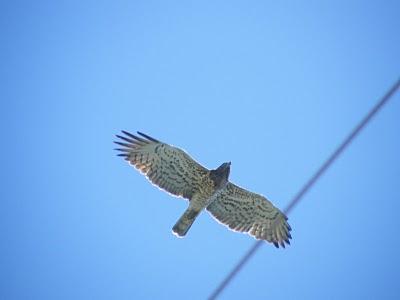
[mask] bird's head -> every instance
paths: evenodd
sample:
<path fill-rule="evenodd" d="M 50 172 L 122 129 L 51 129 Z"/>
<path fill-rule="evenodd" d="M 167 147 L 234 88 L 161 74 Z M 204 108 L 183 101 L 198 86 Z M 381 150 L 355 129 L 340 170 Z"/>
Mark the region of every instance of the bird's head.
<path fill-rule="evenodd" d="M 228 180 L 230 172 L 230 168 L 231 162 L 227 162 L 222 164 L 216 169 L 215 170 L 211 170 L 210 175 L 211 179 L 214 181 L 214 185 L 218 188 L 223 188 L 228 181 Z"/>

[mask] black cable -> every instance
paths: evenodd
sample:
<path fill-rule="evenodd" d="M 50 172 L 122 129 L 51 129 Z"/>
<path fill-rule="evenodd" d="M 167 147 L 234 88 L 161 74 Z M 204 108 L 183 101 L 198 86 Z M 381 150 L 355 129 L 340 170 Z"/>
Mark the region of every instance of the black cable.
<path fill-rule="evenodd" d="M 302 198 L 308 191 L 350 144 L 376 114 L 389 100 L 396 92 L 400 87 L 400 78 L 386 93 L 357 125 L 331 155 L 314 174 L 294 197 L 283 211 L 287 215 L 292 211 L 295 206 L 299 203 Z M 208 298 L 210 300 L 216 299 L 232 280 L 241 270 L 244 266 L 256 252 L 265 241 L 257 240 L 253 245 L 245 254 L 230 272 Z"/>

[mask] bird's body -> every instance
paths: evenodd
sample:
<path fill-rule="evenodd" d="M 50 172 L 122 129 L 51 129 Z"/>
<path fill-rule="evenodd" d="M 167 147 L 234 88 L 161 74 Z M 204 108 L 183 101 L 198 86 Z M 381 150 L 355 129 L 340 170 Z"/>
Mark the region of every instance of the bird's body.
<path fill-rule="evenodd" d="M 204 167 L 191 158 L 187 153 L 180 149 L 161 142 L 138 131 L 139 137 L 124 131 L 125 136 L 116 135 L 125 142 L 114 142 L 124 147 L 116 149 L 122 152 L 120 155 L 141 172 L 154 184 L 160 188 L 176 196 L 185 198 L 189 200 L 189 206 L 173 228 L 173 232 L 180 237 L 184 237 L 196 218 L 205 208 L 221 223 L 236 231 L 246 232 L 258 239 L 263 239 L 272 243 L 276 246 L 285 246 L 285 242 L 289 244 L 291 228 L 286 221 L 286 216 L 277 209 L 265 197 L 248 191 L 228 181 L 230 170 L 230 163 L 224 163 L 215 170 L 210 170 Z"/>

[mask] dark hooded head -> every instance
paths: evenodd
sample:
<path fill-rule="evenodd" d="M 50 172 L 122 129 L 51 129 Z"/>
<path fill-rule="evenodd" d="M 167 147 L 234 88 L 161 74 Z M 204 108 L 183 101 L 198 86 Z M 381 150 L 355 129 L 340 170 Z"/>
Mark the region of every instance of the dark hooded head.
<path fill-rule="evenodd" d="M 228 181 L 229 176 L 230 172 L 230 168 L 231 162 L 226 162 L 219 166 L 217 169 L 213 170 L 210 171 L 210 177 L 213 181 L 216 189 L 223 188 Z"/>

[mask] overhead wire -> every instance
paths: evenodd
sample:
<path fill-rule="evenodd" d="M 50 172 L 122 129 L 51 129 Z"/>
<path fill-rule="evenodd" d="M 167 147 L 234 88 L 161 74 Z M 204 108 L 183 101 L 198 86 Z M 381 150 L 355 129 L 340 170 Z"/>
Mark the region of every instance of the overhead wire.
<path fill-rule="evenodd" d="M 318 180 L 337 159 L 372 119 L 392 97 L 400 87 L 400 79 L 398 79 L 391 87 L 377 102 L 358 124 L 357 124 L 342 142 L 303 186 L 299 191 L 292 199 L 283 211 L 287 215 L 293 210 L 303 197 Z M 264 242 L 264 241 L 258 239 L 242 257 L 235 266 L 225 277 L 217 287 L 210 295 L 208 299 L 213 300 L 217 298 L 229 284 L 238 273 L 242 270 L 245 265 L 254 255 Z"/>

